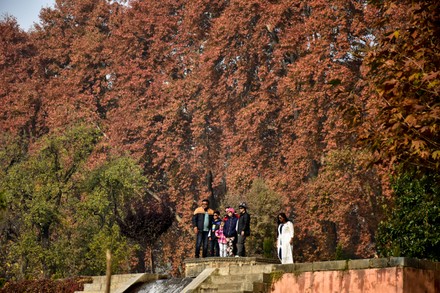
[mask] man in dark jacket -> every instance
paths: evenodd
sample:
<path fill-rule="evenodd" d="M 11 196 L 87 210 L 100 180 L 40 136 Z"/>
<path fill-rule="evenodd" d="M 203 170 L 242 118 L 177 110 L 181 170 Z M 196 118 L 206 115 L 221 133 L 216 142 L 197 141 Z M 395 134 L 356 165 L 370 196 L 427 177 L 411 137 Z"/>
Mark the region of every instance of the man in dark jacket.
<path fill-rule="evenodd" d="M 214 211 L 209 208 L 209 202 L 206 198 L 202 202 L 201 206 L 196 209 L 192 218 L 192 224 L 194 231 L 196 235 L 196 244 L 195 257 L 199 259 L 200 253 L 200 249 L 202 246 L 202 257 L 206 257 L 208 253 L 208 236 L 213 218 Z"/>
<path fill-rule="evenodd" d="M 238 221 L 237 230 L 238 237 L 237 240 L 237 255 L 235 256 L 240 256 L 244 257 L 245 255 L 245 243 L 246 237 L 250 235 L 250 216 L 247 212 L 247 207 L 246 203 L 243 202 L 239 204 L 240 217 Z"/>

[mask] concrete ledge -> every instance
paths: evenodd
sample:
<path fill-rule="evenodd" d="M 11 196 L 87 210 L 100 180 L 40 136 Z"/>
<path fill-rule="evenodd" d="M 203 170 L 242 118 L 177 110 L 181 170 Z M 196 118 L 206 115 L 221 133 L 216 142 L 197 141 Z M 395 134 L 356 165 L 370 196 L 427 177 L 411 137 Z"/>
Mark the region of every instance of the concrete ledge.
<path fill-rule="evenodd" d="M 207 257 L 205 258 L 188 258 L 184 260 L 185 265 L 186 264 L 201 263 L 208 263 L 212 262 L 221 263 L 227 262 L 225 263 L 239 263 L 272 264 L 278 264 L 281 262 L 277 259 L 273 259 L 257 257 Z"/>
<path fill-rule="evenodd" d="M 411 258 L 399 257 L 391 257 L 389 258 L 361 259 L 351 260 L 331 261 L 319 262 L 286 264 L 276 265 L 276 270 L 281 270 L 287 273 L 300 272 L 329 271 L 361 270 L 375 268 L 406 267 L 424 270 L 440 271 L 440 262 L 436 262 Z"/>
<path fill-rule="evenodd" d="M 346 262 L 347 268 L 351 270 L 361 269 L 370 268 L 372 267 L 372 264 L 370 259 L 359 259 L 355 260 L 350 260 Z M 388 264 L 385 262 L 380 262 L 376 263 L 381 266 L 379 267 L 383 267 Z"/>
<path fill-rule="evenodd" d="M 348 268 L 347 261 L 328 261 L 324 262 L 313 262 L 313 271 L 328 271 L 343 270 L 347 270 Z"/>
<path fill-rule="evenodd" d="M 195 277 L 207 268 L 215 268 L 219 269 L 219 273 L 223 275 L 240 271 L 244 267 L 251 273 L 258 273 L 262 270 L 261 265 L 273 265 L 274 269 L 283 271 L 287 273 L 295 273 L 319 271 L 334 271 L 359 270 L 375 268 L 404 267 L 408 267 L 425 270 L 440 271 L 440 262 L 435 262 L 411 258 L 399 257 L 363 259 L 317 262 L 285 264 L 279 264 L 279 259 L 267 259 L 255 257 L 238 257 L 240 258 L 230 257 L 223 258 L 216 257 L 204 258 L 185 259 L 185 277 Z M 268 266 L 266 272 L 273 270 L 270 266 Z"/>
<path fill-rule="evenodd" d="M 279 264 L 279 259 L 267 259 L 255 257 L 209 257 L 207 258 L 193 258 L 184 260 L 185 266 L 185 277 L 196 277 L 207 268 L 214 268 L 219 269 L 219 274 L 228 274 L 232 271 L 236 271 L 241 269 L 241 267 L 246 267 L 250 272 L 253 271 L 253 266 L 262 265 Z M 255 269 L 258 271 L 261 269 Z"/>

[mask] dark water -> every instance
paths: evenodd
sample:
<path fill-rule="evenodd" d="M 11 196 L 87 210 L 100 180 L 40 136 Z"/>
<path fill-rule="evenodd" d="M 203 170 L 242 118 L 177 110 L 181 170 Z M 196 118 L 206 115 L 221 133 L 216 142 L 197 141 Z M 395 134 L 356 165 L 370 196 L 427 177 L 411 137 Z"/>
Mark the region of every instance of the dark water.
<path fill-rule="evenodd" d="M 170 293 L 180 293 L 194 278 L 171 278 L 169 279 L 157 280 L 152 282 L 139 285 L 128 291 L 131 293 L 165 293 L 163 292 Z"/>

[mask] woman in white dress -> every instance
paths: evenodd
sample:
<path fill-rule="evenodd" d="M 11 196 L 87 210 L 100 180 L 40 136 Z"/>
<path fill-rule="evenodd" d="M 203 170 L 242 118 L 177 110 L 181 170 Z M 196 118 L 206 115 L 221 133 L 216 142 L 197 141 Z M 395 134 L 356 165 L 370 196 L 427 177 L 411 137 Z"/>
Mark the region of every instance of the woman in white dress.
<path fill-rule="evenodd" d="M 293 224 L 287 217 L 285 213 L 280 213 L 278 216 L 278 224 L 277 253 L 279 258 L 283 264 L 293 263 L 292 246 L 294 234 L 294 229 Z"/>

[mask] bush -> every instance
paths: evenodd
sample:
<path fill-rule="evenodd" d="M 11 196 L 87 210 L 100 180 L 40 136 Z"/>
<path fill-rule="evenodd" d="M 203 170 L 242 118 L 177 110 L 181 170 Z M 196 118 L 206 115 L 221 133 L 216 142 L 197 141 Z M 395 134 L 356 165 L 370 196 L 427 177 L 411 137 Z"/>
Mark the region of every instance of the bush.
<path fill-rule="evenodd" d="M 419 176 L 414 172 L 406 172 L 393 179 L 393 186 L 396 196 L 395 205 L 391 210 L 388 219 L 380 223 L 377 236 L 378 251 L 383 256 L 395 256 L 412 257 L 436 261 L 440 261 L 440 176 L 437 174 L 425 174 Z"/>
<path fill-rule="evenodd" d="M 277 225 L 276 216 L 280 212 L 282 207 L 281 202 L 280 195 L 269 188 L 263 179 L 257 178 L 252 182 L 251 188 L 246 193 L 239 196 L 232 192 L 226 195 L 222 203 L 222 207 L 229 206 L 236 208 L 238 207 L 239 202 L 246 202 L 248 206 L 247 212 L 251 215 L 251 219 L 250 226 L 251 234 L 246 241 L 246 252 L 247 256 L 264 255 L 268 254 L 268 257 L 274 257 L 275 247 L 276 245 L 274 241 L 276 238 Z M 265 243 L 266 239 L 274 239 Z M 274 251 L 271 254 L 270 250 Z"/>
<path fill-rule="evenodd" d="M 91 283 L 92 279 L 89 277 L 74 277 L 76 278 L 71 278 L 56 280 L 47 279 L 37 280 L 26 280 L 14 282 L 7 282 L 3 288 L 0 288 L 0 293 L 72 293 L 76 291 L 82 291 L 84 288 L 84 283 Z"/>

